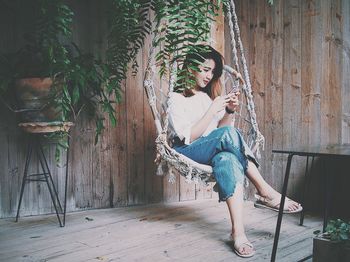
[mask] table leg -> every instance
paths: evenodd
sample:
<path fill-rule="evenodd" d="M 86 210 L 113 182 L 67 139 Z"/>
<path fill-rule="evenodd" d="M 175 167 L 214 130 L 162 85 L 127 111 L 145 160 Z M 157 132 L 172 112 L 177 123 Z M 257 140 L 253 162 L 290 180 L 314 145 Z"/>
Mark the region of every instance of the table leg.
<path fill-rule="evenodd" d="M 289 154 L 288 157 L 287 166 L 286 168 L 284 180 L 283 187 L 281 195 L 281 199 L 278 216 L 276 227 L 274 240 L 272 253 L 271 258 L 271 262 L 274 262 L 276 258 L 276 255 L 279 238 L 280 231 L 283 213 L 283 208 L 285 203 L 285 199 L 287 190 L 288 183 L 290 172 L 290 170 L 292 159 L 294 155 L 293 154 Z"/>
<path fill-rule="evenodd" d="M 305 179 L 304 185 L 304 189 L 303 194 L 301 198 L 301 203 L 303 207 L 303 209 L 300 216 L 300 220 L 299 225 L 303 225 L 304 218 L 305 204 L 306 193 L 308 188 L 307 185 L 308 172 L 309 160 L 309 156 L 307 156 L 305 171 L 304 177 Z"/>
<path fill-rule="evenodd" d="M 302 198 L 302 204 L 301 202 L 303 209 L 301 213 L 299 226 L 300 225 L 303 225 L 304 218 L 306 207 L 306 201 L 307 191 L 310 187 L 310 174 L 312 174 L 314 162 L 314 156 L 312 156 L 311 165 L 310 171 L 309 168 L 309 157 L 311 156 L 307 156 L 307 161 L 305 171 L 305 176 L 304 174 L 305 179 L 304 186 L 304 190 Z"/>
<path fill-rule="evenodd" d="M 323 231 L 324 233 L 327 226 L 329 217 L 329 211 L 331 195 L 331 188 L 333 187 L 331 179 L 329 179 L 329 174 L 327 168 L 326 162 L 324 159 L 323 163 L 324 169 L 323 167 L 324 172 L 324 176 L 325 186 L 324 184 L 325 195 L 324 214 L 323 229 Z"/>

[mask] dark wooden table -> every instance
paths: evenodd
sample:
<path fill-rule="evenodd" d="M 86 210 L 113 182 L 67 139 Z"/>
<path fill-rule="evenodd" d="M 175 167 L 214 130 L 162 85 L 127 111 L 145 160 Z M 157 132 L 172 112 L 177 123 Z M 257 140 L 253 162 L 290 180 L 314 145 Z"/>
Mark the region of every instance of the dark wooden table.
<path fill-rule="evenodd" d="M 307 175 L 308 171 L 308 163 L 309 157 L 313 157 L 312 158 L 311 170 L 313 165 L 313 161 L 315 157 L 323 157 L 328 159 L 335 158 L 350 158 L 350 144 L 332 144 L 328 145 L 310 146 L 292 148 L 280 149 L 273 149 L 272 152 L 275 153 L 288 154 L 288 158 L 281 195 L 280 205 L 276 227 L 273 248 L 271 257 L 271 261 L 275 261 L 276 257 L 277 249 L 279 238 L 283 213 L 283 207 L 285 203 L 285 200 L 290 172 L 293 157 L 294 155 L 307 157 L 307 161 L 305 174 Z M 326 192 L 324 214 L 324 218 L 323 231 L 327 224 L 329 214 L 330 195 L 329 197 L 328 183 L 326 183 Z M 303 213 L 300 222 L 301 225 L 303 221 Z M 326 178 L 328 177 L 327 172 L 325 172 Z"/>

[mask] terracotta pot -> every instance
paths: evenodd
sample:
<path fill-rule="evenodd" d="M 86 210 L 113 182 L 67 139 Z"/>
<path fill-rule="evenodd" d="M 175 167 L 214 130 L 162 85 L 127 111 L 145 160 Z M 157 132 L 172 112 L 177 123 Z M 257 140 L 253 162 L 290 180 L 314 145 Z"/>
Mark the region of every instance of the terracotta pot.
<path fill-rule="evenodd" d="M 61 115 L 60 110 L 54 107 L 53 100 L 54 90 L 52 90 L 53 85 L 52 84 L 53 82 L 51 78 L 26 78 L 24 79 L 20 79 L 15 82 L 15 88 L 17 101 L 18 105 L 17 106 L 19 114 L 20 113 L 22 122 L 46 122 L 57 121 L 61 120 Z"/>

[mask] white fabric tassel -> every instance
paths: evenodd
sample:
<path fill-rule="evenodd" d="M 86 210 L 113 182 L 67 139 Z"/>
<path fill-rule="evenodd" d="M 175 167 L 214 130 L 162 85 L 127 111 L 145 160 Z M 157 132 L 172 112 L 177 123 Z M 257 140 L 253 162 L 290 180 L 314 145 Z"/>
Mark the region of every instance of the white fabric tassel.
<path fill-rule="evenodd" d="M 192 167 L 189 167 L 189 170 L 186 176 L 186 181 L 185 179 L 186 183 L 191 183 L 192 181 Z"/>
<path fill-rule="evenodd" d="M 174 184 L 176 180 L 176 177 L 173 171 L 173 167 L 170 167 L 168 171 L 169 175 L 168 180 L 169 183 Z"/>
<path fill-rule="evenodd" d="M 164 175 L 163 168 L 163 164 L 164 164 L 162 160 L 158 165 L 157 167 L 156 174 L 158 176 L 163 176 Z"/>
<path fill-rule="evenodd" d="M 261 159 L 261 153 L 260 148 L 258 145 L 256 152 L 256 157 L 259 159 Z"/>
<path fill-rule="evenodd" d="M 196 184 L 198 184 L 200 180 L 200 178 L 198 174 L 192 178 L 192 181 Z"/>

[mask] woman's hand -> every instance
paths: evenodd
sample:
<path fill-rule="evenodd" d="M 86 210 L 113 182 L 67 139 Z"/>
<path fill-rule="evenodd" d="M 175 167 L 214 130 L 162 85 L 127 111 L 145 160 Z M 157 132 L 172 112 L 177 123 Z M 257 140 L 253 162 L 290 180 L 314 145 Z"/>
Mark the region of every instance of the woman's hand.
<path fill-rule="evenodd" d="M 212 115 L 214 115 L 219 112 L 225 109 L 225 107 L 229 105 L 229 103 L 231 100 L 231 95 L 227 95 L 225 96 L 219 96 L 214 99 L 209 109 L 210 113 L 211 111 Z"/>
<path fill-rule="evenodd" d="M 232 94 L 227 95 L 226 97 L 230 98 L 229 99 L 227 106 L 227 108 L 231 111 L 235 111 L 237 106 L 239 105 L 239 98 L 240 92 L 238 92 L 240 91 L 236 92 Z"/>
<path fill-rule="evenodd" d="M 217 113 L 225 109 L 231 99 L 229 96 L 217 96 L 213 101 L 209 108 L 202 118 L 195 124 L 191 127 L 191 131 L 190 142 L 194 141 L 202 135 L 208 127 Z"/>
<path fill-rule="evenodd" d="M 240 95 L 239 91 L 238 91 L 231 94 L 226 95 L 226 97 L 228 97 L 229 102 L 228 100 L 227 108 L 226 112 L 223 117 L 218 124 L 218 127 L 227 126 L 231 126 L 234 114 L 230 113 L 236 110 L 236 108 L 239 104 L 239 95 Z M 231 112 L 229 112 L 230 110 Z"/>

